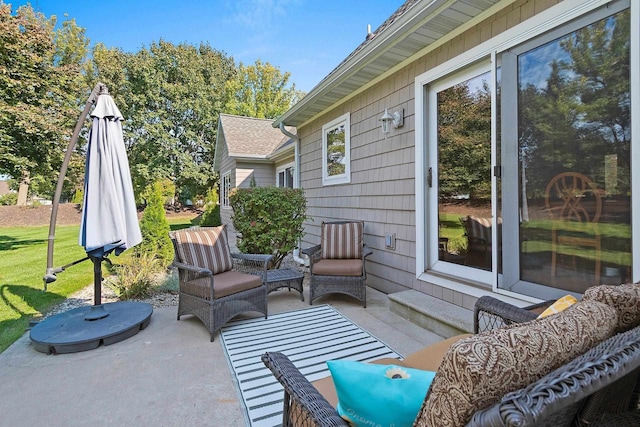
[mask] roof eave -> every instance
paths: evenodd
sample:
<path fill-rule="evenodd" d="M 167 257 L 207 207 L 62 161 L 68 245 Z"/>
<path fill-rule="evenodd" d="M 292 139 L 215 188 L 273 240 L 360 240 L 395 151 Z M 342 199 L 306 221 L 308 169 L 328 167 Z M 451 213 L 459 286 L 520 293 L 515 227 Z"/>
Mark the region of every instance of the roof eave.
<path fill-rule="evenodd" d="M 374 53 L 402 37 L 402 29 L 407 25 L 413 22 L 418 17 L 423 16 L 426 10 L 431 11 L 438 8 L 441 4 L 446 2 L 443 0 L 434 0 L 424 9 L 413 7 L 408 10 L 393 23 L 383 32 L 370 40 L 363 48 L 352 57 L 337 67 L 296 104 L 276 120 L 272 126 L 277 127 L 281 122 L 288 126 L 299 126 L 303 123 L 296 120 L 296 114 L 306 106 L 318 100 L 324 93 L 334 85 L 348 78 L 348 74 Z"/>

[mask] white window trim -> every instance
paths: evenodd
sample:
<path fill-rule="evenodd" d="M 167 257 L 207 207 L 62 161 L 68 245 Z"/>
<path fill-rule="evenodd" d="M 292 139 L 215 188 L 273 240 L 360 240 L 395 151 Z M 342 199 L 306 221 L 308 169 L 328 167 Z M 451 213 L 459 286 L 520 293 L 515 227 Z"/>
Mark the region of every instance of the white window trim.
<path fill-rule="evenodd" d="M 322 126 L 322 184 L 326 186 L 331 185 L 350 183 L 351 179 L 350 164 L 350 113 L 347 113 Z M 327 146 L 326 133 L 340 125 L 340 124 L 344 123 L 345 129 L 345 174 L 330 176 L 327 173 Z"/>
<path fill-rule="evenodd" d="M 221 186 L 221 207 L 224 209 L 231 209 L 229 201 L 229 193 L 231 189 L 231 171 L 229 170 L 222 175 L 220 184 Z M 227 189 L 225 185 L 225 181 L 228 177 L 229 183 L 229 188 Z"/>
<path fill-rule="evenodd" d="M 295 162 L 291 162 L 291 163 L 280 165 L 276 170 L 275 183 L 276 187 L 279 187 L 279 175 L 281 172 L 285 172 L 285 178 L 286 176 L 286 170 L 290 168 L 292 169 L 292 177 L 294 181 L 292 184 L 295 189 Z"/>
<path fill-rule="evenodd" d="M 415 96 L 415 175 L 416 215 L 416 279 L 427 282 L 475 297 L 494 294 L 501 294 L 503 300 L 521 305 L 541 300 L 524 295 L 497 288 L 497 274 L 491 289 L 463 283 L 425 271 L 426 265 L 427 245 L 426 238 L 427 218 L 425 194 L 426 186 L 425 168 L 428 164 L 426 148 L 428 121 L 425 116 L 428 99 L 428 85 L 441 78 L 458 72 L 475 63 L 490 58 L 494 61 L 496 54 L 521 44 L 549 30 L 553 29 L 609 3 L 609 0 L 567 0 L 544 11 L 489 40 L 416 77 L 414 86 Z M 640 101 L 637 90 L 640 85 L 637 71 L 640 64 L 638 56 L 638 36 L 640 32 L 638 21 L 640 5 L 631 0 L 631 75 L 632 111 L 639 109 Z M 637 268 L 640 264 L 640 251 L 636 250 L 633 254 L 633 282 L 640 281 L 640 273 Z M 634 173 L 632 168 L 632 188 L 640 188 L 640 174 Z M 640 127 L 640 120 L 635 120 L 632 124 L 631 135 L 639 135 Z M 640 206 L 640 197 L 632 195 L 632 208 Z M 636 221 L 635 216 L 632 220 L 632 229 L 640 226 L 640 216 Z M 640 233 L 634 233 L 632 244 L 640 242 Z M 640 157 L 635 152 L 632 148 L 632 158 Z M 494 113 L 491 122 L 495 121 Z M 632 136 L 632 146 L 635 138 Z"/>

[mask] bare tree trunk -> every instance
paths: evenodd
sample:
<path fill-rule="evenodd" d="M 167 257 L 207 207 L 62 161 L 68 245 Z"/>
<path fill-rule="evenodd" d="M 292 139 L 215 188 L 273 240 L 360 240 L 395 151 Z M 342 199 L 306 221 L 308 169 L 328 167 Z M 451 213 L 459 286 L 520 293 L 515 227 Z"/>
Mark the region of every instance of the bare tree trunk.
<path fill-rule="evenodd" d="M 23 171 L 22 178 L 21 183 L 20 181 L 19 187 L 17 203 L 18 206 L 26 206 L 27 202 L 28 191 L 30 182 L 30 175 L 28 171 Z"/>

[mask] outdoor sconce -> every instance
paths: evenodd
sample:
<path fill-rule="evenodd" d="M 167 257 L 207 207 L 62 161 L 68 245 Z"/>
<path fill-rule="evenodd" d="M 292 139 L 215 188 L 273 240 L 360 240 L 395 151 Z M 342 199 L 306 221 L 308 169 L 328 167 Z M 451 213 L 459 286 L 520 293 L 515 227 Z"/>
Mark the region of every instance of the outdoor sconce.
<path fill-rule="evenodd" d="M 392 113 L 394 114 L 389 113 L 387 108 L 385 108 L 385 111 L 382 117 L 379 119 L 382 123 L 382 131 L 386 139 L 390 132 L 392 125 L 394 129 L 403 126 L 404 118 L 404 108 Z"/>

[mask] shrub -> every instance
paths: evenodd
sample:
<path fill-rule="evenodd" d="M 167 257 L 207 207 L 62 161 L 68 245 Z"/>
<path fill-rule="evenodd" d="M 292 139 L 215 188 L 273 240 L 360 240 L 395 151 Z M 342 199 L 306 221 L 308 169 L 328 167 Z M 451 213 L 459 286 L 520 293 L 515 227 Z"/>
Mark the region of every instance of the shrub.
<path fill-rule="evenodd" d="M 151 293 L 151 289 L 163 282 L 164 277 L 163 273 L 164 269 L 160 261 L 152 255 L 146 254 L 141 254 L 140 256 L 124 259 L 122 264 L 114 264 L 113 268 L 116 274 L 115 279 L 111 282 L 111 286 L 116 292 L 122 300 L 148 297 Z"/>
<path fill-rule="evenodd" d="M 8 193 L 0 197 L 0 205 L 9 206 L 11 206 L 16 205 L 18 196 L 17 193 Z"/>
<path fill-rule="evenodd" d="M 304 235 L 303 222 L 307 219 L 306 212 L 306 200 L 302 189 L 296 189 L 273 187 L 234 188 L 230 196 L 230 203 L 234 212 L 232 218 L 233 224 L 238 234 L 238 248 L 244 253 L 260 253 L 273 254 L 272 267 L 278 268 L 286 255 L 297 247 L 298 240 Z"/>
<path fill-rule="evenodd" d="M 76 189 L 72 198 L 71 203 L 82 204 L 83 202 L 83 189 Z"/>
<path fill-rule="evenodd" d="M 205 198 L 204 212 L 201 217 L 199 225 L 204 226 L 210 226 L 214 227 L 222 224 L 221 219 L 220 211 L 220 207 L 218 203 L 218 197 L 217 193 L 215 189 L 210 189 Z"/>
<path fill-rule="evenodd" d="M 166 267 L 172 262 L 174 255 L 172 244 L 168 234 L 170 229 L 166 216 L 164 208 L 164 204 L 163 189 L 161 183 L 155 183 L 146 189 L 144 194 L 147 204 L 140 222 L 140 226 L 143 240 L 140 244 L 135 247 L 134 252 L 139 257 L 145 255 L 154 256 L 162 266 Z"/>

